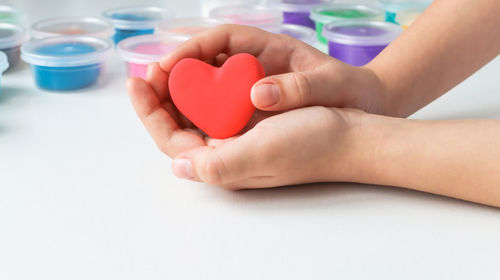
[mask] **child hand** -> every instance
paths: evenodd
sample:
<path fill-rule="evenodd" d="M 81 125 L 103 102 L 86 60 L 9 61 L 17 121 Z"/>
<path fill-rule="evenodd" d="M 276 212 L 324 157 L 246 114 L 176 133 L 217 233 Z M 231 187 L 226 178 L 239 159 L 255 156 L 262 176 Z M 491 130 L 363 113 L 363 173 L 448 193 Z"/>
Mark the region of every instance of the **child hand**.
<path fill-rule="evenodd" d="M 251 92 L 252 103 L 259 109 L 266 111 L 282 111 L 306 106 L 319 105 L 329 107 L 343 107 L 358 108 L 368 112 L 379 113 L 383 112 L 383 104 L 382 87 L 377 76 L 368 68 L 353 67 L 338 61 L 302 42 L 285 35 L 272 34 L 253 27 L 234 25 L 222 25 L 197 36 L 180 46 L 169 55 L 161 60 L 160 65 L 165 72 L 169 73 L 178 61 L 187 57 L 199 59 L 218 66 L 222 65 L 229 56 L 242 52 L 249 53 L 257 57 L 264 66 L 267 77 L 256 83 Z"/>

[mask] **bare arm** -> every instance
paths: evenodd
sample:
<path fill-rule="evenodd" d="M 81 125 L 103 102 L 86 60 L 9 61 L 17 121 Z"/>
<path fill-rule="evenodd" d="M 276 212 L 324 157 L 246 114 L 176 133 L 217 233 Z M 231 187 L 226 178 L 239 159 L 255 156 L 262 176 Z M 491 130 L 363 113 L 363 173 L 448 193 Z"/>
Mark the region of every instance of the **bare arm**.
<path fill-rule="evenodd" d="M 394 118 L 372 115 L 365 115 L 360 122 L 354 138 L 356 143 L 352 150 L 358 150 L 351 157 L 351 163 L 358 167 L 351 181 L 403 187 L 457 198 L 500 207 L 500 121 L 496 120 L 419 121 Z"/>
<path fill-rule="evenodd" d="M 446 92 L 475 72 L 500 53 L 500 1 L 494 0 L 471 1 L 467 0 L 435 0 L 433 4 L 397 39 L 366 67 L 373 70 L 381 80 L 384 93 L 384 108 L 381 113 L 394 116 L 405 117 L 410 115 Z"/>

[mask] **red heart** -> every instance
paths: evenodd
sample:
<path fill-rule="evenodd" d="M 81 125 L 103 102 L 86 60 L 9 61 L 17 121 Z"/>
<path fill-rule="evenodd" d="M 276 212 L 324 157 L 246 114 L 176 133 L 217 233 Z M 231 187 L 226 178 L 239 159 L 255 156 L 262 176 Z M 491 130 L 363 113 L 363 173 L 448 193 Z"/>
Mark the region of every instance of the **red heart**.
<path fill-rule="evenodd" d="M 171 97 L 176 107 L 195 125 L 209 136 L 213 138 L 227 138 L 235 135 L 243 129 L 250 119 L 255 110 L 250 97 L 252 85 L 265 76 L 264 70 L 261 64 L 253 55 L 242 53 L 230 57 L 220 69 L 193 58 L 186 58 L 179 61 L 173 68 L 169 77 L 169 88 Z"/>

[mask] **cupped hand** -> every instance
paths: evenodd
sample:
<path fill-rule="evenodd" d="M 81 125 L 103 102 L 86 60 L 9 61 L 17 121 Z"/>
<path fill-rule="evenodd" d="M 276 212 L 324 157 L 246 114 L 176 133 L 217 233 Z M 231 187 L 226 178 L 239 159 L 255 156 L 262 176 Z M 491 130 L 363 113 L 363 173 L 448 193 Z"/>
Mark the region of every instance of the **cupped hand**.
<path fill-rule="evenodd" d="M 292 110 L 264 119 L 242 135 L 223 140 L 207 139 L 207 146 L 200 147 L 187 150 L 174 158 L 172 166 L 174 174 L 178 177 L 220 186 L 230 189 L 257 188 L 262 188 L 314 182 L 335 181 L 350 181 L 352 177 L 354 148 L 357 121 L 362 113 L 348 109 L 340 109 L 316 106 Z"/>
<path fill-rule="evenodd" d="M 256 83 L 252 89 L 251 96 L 253 104 L 259 109 L 265 111 L 281 111 L 308 106 L 346 107 L 355 108 L 374 113 L 381 113 L 383 109 L 383 93 L 380 81 L 375 73 L 367 68 L 350 66 L 336 60 L 303 42 L 286 35 L 269 33 L 253 27 L 237 25 L 222 25 L 200 34 L 182 45 L 161 60 L 160 66 L 165 72 L 169 73 L 177 62 L 184 58 L 196 58 L 217 66 L 221 66 L 229 56 L 239 53 L 248 53 L 257 57 L 264 67 L 267 77 Z"/>

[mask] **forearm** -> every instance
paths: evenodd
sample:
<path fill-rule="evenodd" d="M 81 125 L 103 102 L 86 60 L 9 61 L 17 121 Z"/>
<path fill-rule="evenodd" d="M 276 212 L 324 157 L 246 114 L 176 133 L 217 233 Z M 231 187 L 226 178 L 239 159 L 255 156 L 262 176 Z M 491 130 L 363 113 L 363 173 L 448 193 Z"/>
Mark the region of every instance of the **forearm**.
<path fill-rule="evenodd" d="M 449 90 L 486 64 L 500 53 L 500 21 L 498 16 L 500 12 L 500 1 L 496 0 L 471 1 L 467 0 L 436 0 L 407 30 L 366 67 L 374 71 L 381 81 L 384 89 L 385 99 L 385 107 L 382 113 L 387 115 L 405 117 L 410 115 Z"/>
<path fill-rule="evenodd" d="M 357 166 L 350 181 L 374 184 L 396 186 L 443 195 L 500 207 L 500 120 L 423 121 L 399 119 L 372 115 L 367 115 L 360 123 L 355 133 L 352 160 Z"/>

